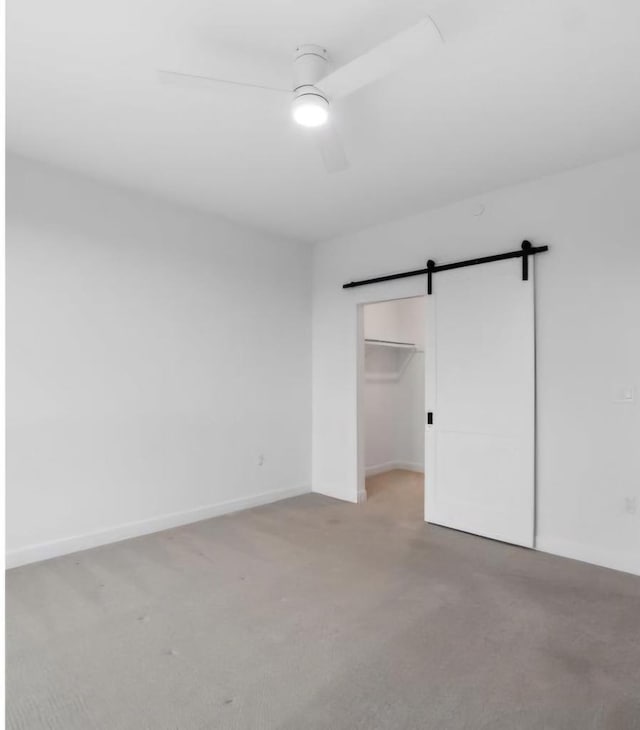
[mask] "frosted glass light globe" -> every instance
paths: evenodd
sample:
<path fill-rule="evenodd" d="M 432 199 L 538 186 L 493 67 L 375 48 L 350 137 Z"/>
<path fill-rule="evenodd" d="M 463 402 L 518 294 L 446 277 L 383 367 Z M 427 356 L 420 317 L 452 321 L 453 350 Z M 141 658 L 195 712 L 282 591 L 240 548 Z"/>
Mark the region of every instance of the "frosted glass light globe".
<path fill-rule="evenodd" d="M 294 120 L 299 124 L 306 127 L 318 127 L 323 125 L 328 121 L 329 113 L 329 103 L 325 98 L 317 94 L 308 93 L 299 96 L 293 100 L 292 107 L 292 112 Z"/>

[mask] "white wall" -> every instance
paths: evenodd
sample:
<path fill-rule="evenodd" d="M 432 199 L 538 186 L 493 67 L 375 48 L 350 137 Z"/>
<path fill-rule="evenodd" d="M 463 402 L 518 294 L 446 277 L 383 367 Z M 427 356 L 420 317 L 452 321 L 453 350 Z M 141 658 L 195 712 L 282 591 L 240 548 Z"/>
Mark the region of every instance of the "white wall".
<path fill-rule="evenodd" d="M 424 266 L 428 258 L 443 262 L 517 248 L 524 238 L 551 245 L 551 252 L 536 257 L 537 303 L 537 546 L 544 550 L 640 573 L 640 514 L 625 513 L 625 497 L 635 497 L 640 504 L 640 282 L 640 154 L 632 155 L 491 193 L 475 199 L 319 244 L 314 249 L 313 357 L 313 455 L 312 484 L 315 491 L 356 502 L 358 489 L 357 369 L 358 303 L 425 294 L 425 280 L 421 276 L 343 291 L 341 285 L 346 281 Z M 629 385 L 637 388 L 634 405 L 614 402 L 618 388 Z"/>
<path fill-rule="evenodd" d="M 160 528 L 310 489 L 310 249 L 301 246 L 23 159 L 9 157 L 7 170 L 8 344 L 7 436 L 8 440 L 7 507 L 8 563 L 16 564 Z"/>
<path fill-rule="evenodd" d="M 386 301 L 364 305 L 364 337 L 369 338 L 414 343 L 416 351 L 367 345 L 365 349 L 362 398 L 365 467 L 367 476 L 396 468 L 403 468 L 421 471 L 424 466 L 424 375 L 425 304 L 424 297 Z"/>

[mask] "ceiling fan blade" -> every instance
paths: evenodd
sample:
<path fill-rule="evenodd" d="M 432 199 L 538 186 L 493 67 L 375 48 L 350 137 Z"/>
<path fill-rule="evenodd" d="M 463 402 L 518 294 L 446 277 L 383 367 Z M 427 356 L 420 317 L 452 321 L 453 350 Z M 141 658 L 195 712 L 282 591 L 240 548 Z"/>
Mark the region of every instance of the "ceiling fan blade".
<path fill-rule="evenodd" d="M 424 53 L 429 49 L 441 43 L 440 33 L 431 18 L 426 17 L 414 25 L 404 30 L 331 73 L 319 81 L 317 86 L 332 99 L 343 97 L 394 72 L 412 59 Z"/>
<path fill-rule="evenodd" d="M 332 173 L 340 172 L 346 170 L 349 166 L 348 160 L 340 137 L 335 127 L 330 124 L 313 131 L 317 139 L 317 143 L 327 172 Z"/>
<path fill-rule="evenodd" d="M 205 88 L 218 87 L 222 84 L 283 93 L 291 93 L 291 89 L 280 88 L 266 85 L 256 84 L 212 77 L 165 70 L 158 70 L 157 73 L 160 83 L 188 88 Z"/>

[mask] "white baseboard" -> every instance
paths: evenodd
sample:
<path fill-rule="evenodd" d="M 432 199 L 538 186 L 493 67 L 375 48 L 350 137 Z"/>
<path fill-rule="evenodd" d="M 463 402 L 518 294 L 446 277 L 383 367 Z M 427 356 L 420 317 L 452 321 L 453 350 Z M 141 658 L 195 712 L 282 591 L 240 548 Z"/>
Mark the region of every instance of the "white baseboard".
<path fill-rule="evenodd" d="M 355 504 L 358 502 L 359 493 L 354 487 L 353 492 L 349 490 L 353 497 L 347 497 L 342 490 L 333 485 L 328 486 L 326 483 L 321 485 L 313 485 L 311 491 L 314 493 L 342 501 Z"/>
<path fill-rule="evenodd" d="M 609 550 L 590 545 L 568 541 L 551 537 L 537 536 L 535 543 L 536 550 L 584 562 L 638 575 L 640 575 L 640 554 L 636 553 Z"/>
<path fill-rule="evenodd" d="M 423 464 L 408 462 L 394 461 L 365 467 L 365 473 L 367 477 L 383 473 L 397 469 L 407 470 L 422 473 L 424 472 L 424 468 Z"/>
<path fill-rule="evenodd" d="M 287 489 L 272 491 L 176 513 L 163 515 L 141 521 L 127 523 L 100 531 L 49 542 L 31 545 L 6 552 L 6 565 L 8 569 L 111 543 L 152 533 L 212 518 L 218 516 L 278 501 L 311 492 L 309 485 Z M 640 575 L 640 554 L 610 550 L 550 537 L 538 536 L 536 540 L 536 550 L 633 574 Z M 422 465 L 405 462 L 390 462 L 366 468 L 367 477 L 396 469 L 403 469 L 419 472 L 423 471 Z M 358 493 L 358 501 L 366 501 L 366 489 L 362 494 Z"/>
<path fill-rule="evenodd" d="M 278 501 L 311 492 L 309 485 L 287 489 L 272 491 L 206 506 L 186 511 L 162 515 L 145 520 L 127 523 L 95 532 L 43 543 L 34 544 L 6 552 L 6 568 L 11 568 L 75 552 L 204 520 L 225 514 Z"/>

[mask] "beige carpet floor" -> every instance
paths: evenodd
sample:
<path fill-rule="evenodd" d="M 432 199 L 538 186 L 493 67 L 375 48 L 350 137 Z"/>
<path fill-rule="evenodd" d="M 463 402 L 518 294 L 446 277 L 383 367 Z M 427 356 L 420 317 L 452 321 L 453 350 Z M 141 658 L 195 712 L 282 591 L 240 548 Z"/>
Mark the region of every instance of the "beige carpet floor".
<path fill-rule="evenodd" d="M 631 730 L 640 728 L 640 578 L 423 524 L 421 478 L 412 473 L 398 472 L 370 479 L 366 504 L 354 505 L 310 495 L 9 571 L 7 575 L 7 727 L 13 730 L 306 730 Z"/>

